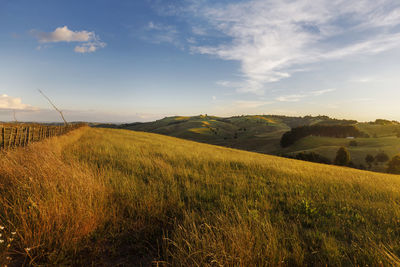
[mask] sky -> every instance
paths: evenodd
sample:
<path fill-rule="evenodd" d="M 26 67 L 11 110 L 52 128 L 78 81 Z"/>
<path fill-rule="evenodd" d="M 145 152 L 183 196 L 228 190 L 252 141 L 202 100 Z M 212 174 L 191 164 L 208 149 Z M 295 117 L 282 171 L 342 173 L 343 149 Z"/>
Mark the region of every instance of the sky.
<path fill-rule="evenodd" d="M 204 114 L 222 116 L 249 114 L 275 114 L 292 116 L 319 115 L 368 121 L 380 118 L 400 120 L 400 0 L 159 0 L 0 0 L 0 121 L 10 121 L 16 119 L 22 121 L 62 121 L 58 114 L 38 91 L 42 90 L 64 113 L 68 121 L 124 122 L 149 121 L 175 115 L 195 115 Z"/>

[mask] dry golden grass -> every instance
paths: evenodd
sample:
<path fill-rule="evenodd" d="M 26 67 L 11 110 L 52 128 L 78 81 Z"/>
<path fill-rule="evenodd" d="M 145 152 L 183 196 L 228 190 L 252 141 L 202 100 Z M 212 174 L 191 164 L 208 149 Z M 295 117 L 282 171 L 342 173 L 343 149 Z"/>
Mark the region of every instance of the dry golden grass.
<path fill-rule="evenodd" d="M 152 263 L 176 266 L 271 266 L 332 265 L 336 266 L 359 265 L 393 265 L 399 263 L 400 247 L 400 176 L 380 174 L 333 166 L 315 164 L 202 144 L 154 134 L 127 131 L 83 128 L 64 136 L 6 153 L 0 160 L 0 225 L 17 229 L 18 236 L 9 249 L 0 246 L 0 261 L 10 256 L 21 262 L 36 264 L 148 265 Z"/>
<path fill-rule="evenodd" d="M 22 259 L 25 264 L 39 262 L 43 259 L 49 260 L 56 265 L 59 261 L 58 257 L 64 258 L 63 252 L 74 252 L 83 240 L 98 227 L 103 219 L 105 203 L 102 197 L 107 191 L 106 187 L 98 180 L 95 173 L 83 164 L 74 161 L 64 162 L 62 155 L 63 148 L 76 141 L 87 129 L 76 131 L 69 135 L 33 144 L 28 147 L 2 153 L 0 161 L 0 225 L 16 233 L 15 242 L 8 250 L 17 252 L 18 260 Z"/>

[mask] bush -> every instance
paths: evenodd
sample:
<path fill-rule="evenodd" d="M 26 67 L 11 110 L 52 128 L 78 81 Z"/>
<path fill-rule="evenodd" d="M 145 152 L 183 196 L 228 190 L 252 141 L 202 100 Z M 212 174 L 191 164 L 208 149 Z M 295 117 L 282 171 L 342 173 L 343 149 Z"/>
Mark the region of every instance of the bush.
<path fill-rule="evenodd" d="M 373 156 L 369 154 L 365 157 L 365 162 L 367 163 L 369 168 L 371 168 L 372 164 L 375 160 L 374 156 Z"/>
<path fill-rule="evenodd" d="M 350 162 L 350 155 L 348 151 L 345 147 L 341 147 L 337 152 L 336 157 L 334 161 L 335 165 L 344 166 L 348 166 Z"/>
<path fill-rule="evenodd" d="M 375 161 L 379 163 L 387 162 L 389 160 L 389 156 L 384 152 L 382 151 L 378 153 L 375 157 Z"/>
<path fill-rule="evenodd" d="M 387 172 L 389 173 L 396 174 L 400 174 L 400 154 L 399 154 L 395 156 L 394 156 L 389 163 L 388 166 Z"/>

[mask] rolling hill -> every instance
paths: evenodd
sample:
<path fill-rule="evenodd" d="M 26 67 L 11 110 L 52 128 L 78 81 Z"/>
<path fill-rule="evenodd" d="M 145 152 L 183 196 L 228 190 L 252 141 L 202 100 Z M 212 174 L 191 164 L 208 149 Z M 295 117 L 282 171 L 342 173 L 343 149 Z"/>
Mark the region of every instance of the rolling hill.
<path fill-rule="evenodd" d="M 292 156 L 302 152 L 315 152 L 333 161 L 337 151 L 341 146 L 345 146 L 349 151 L 354 165 L 366 167 L 365 157 L 369 154 L 374 156 L 381 152 L 385 153 L 391 158 L 396 154 L 400 153 L 400 140 L 398 136 L 400 132 L 400 125 L 396 122 L 385 120 L 377 120 L 373 122 L 359 122 L 352 120 L 339 120 L 330 118 L 326 116 L 314 116 L 295 117 L 272 115 L 250 115 L 225 118 L 213 116 L 202 115 L 189 117 L 182 116 L 168 117 L 152 122 L 115 125 L 109 124 L 95 125 L 99 127 L 114 128 L 148 132 L 161 134 L 195 141 L 267 154 Z M 282 135 L 294 127 L 320 125 L 332 126 L 336 125 L 353 126 L 370 138 L 364 136 L 356 138 L 357 146 L 351 146 L 348 138 L 335 138 L 323 136 L 308 136 L 299 140 L 294 144 L 288 147 L 282 148 L 280 142 Z M 371 166 L 371 171 L 386 172 L 386 163 L 376 163 Z"/>
<path fill-rule="evenodd" d="M 352 265 L 370 266 L 399 264 L 400 248 L 400 176 L 363 171 L 348 168 L 318 164 L 199 143 L 156 134 L 123 130 L 90 128 L 86 127 L 62 136 L 3 153 L 0 162 L 0 230 L 4 241 L 0 246 L 0 265 L 39 265 L 147 266 L 151 264 L 163 266 L 283 266 L 325 265 L 346 266 Z M 192 129 L 201 128 L 194 122 Z"/>

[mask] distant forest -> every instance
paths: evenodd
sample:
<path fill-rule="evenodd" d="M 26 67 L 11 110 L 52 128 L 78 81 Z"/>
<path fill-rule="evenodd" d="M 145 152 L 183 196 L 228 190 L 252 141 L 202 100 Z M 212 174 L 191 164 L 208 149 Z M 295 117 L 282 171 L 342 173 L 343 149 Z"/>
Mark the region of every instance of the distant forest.
<path fill-rule="evenodd" d="M 353 125 L 324 125 L 319 125 L 302 126 L 294 128 L 282 135 L 280 143 L 282 147 L 287 147 L 293 144 L 300 139 L 311 135 L 316 136 L 322 136 L 339 138 L 354 137 L 369 137 L 367 134 L 362 132 Z"/>

